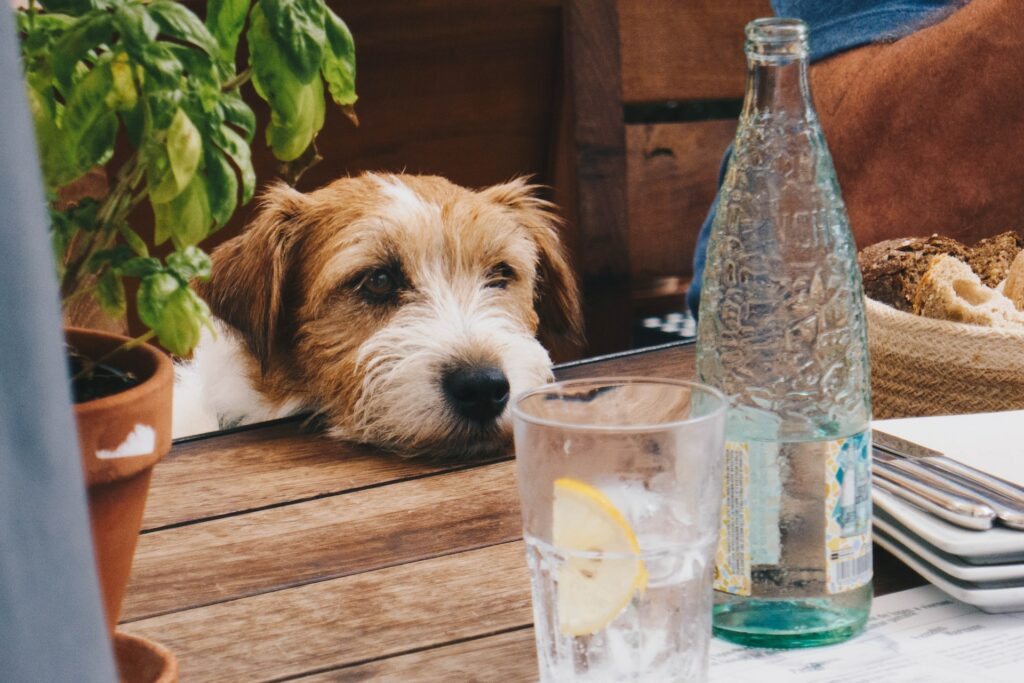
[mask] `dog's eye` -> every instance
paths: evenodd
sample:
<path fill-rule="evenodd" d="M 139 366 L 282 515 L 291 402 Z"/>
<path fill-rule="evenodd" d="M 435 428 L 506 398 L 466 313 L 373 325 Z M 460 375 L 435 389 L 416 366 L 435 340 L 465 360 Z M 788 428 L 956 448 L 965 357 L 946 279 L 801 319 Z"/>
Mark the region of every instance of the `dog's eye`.
<path fill-rule="evenodd" d="M 372 299 L 380 301 L 388 298 L 395 293 L 398 287 L 398 280 L 388 269 L 378 268 L 367 273 L 363 279 L 359 289 Z"/>
<path fill-rule="evenodd" d="M 505 289 L 510 282 L 514 281 L 517 277 L 513 268 L 503 261 L 489 269 L 486 276 L 487 280 L 487 287 Z"/>

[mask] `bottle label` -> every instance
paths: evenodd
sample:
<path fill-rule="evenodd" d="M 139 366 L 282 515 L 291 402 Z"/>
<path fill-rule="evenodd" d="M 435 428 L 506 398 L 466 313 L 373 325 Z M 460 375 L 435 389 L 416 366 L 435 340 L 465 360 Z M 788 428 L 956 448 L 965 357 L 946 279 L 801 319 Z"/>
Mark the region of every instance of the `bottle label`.
<path fill-rule="evenodd" d="M 792 475 L 794 463 L 783 457 L 779 442 L 726 442 L 720 533 L 714 576 L 714 589 L 739 596 L 751 596 L 755 589 L 752 580 L 752 567 L 767 568 L 786 564 L 783 550 L 782 523 L 785 473 Z M 826 592 L 830 594 L 845 592 L 866 584 L 872 579 L 870 473 L 870 435 L 866 432 L 843 439 L 799 445 L 806 456 L 819 459 L 817 467 L 823 467 L 824 486 L 814 510 L 826 518 L 808 527 L 824 529 L 823 547 L 824 557 L 810 563 L 824 570 Z"/>
<path fill-rule="evenodd" d="M 871 536 L 870 459 L 870 432 L 863 432 L 834 443 L 835 447 L 829 449 L 826 461 L 826 576 L 828 592 L 834 594 L 854 589 L 864 585 L 872 579 L 873 564 Z"/>
<path fill-rule="evenodd" d="M 751 592 L 751 564 L 749 524 L 750 509 L 749 498 L 750 488 L 749 443 L 726 442 L 723 478 L 723 490 L 721 502 L 721 522 L 719 543 L 717 549 L 713 585 L 714 589 L 736 595 L 749 596 Z"/>

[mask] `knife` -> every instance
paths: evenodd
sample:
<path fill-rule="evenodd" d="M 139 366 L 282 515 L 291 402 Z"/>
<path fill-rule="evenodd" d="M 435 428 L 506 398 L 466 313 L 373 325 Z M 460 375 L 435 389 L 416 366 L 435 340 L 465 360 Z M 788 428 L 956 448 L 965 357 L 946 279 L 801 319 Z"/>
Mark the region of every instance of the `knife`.
<path fill-rule="evenodd" d="M 932 469 L 957 477 L 976 489 L 992 493 L 1002 497 L 1024 509 L 1024 487 L 1018 485 L 949 458 L 940 452 L 878 430 L 872 430 L 873 443 L 875 447 L 898 456 L 916 460 Z"/>
<path fill-rule="evenodd" d="M 996 514 L 991 508 L 974 500 L 927 485 L 891 466 L 883 462 L 876 460 L 872 465 L 873 482 L 875 486 L 909 502 L 922 509 L 950 522 L 955 525 L 974 530 L 986 530 L 992 527 Z"/>
<path fill-rule="evenodd" d="M 874 452 L 875 461 L 883 463 L 917 480 L 922 484 L 946 493 L 956 495 L 986 506 L 992 510 L 998 520 L 1008 527 L 1024 531 L 1024 509 L 1002 496 L 978 490 L 958 478 L 925 466 L 921 461 L 897 456 L 876 448 Z"/>

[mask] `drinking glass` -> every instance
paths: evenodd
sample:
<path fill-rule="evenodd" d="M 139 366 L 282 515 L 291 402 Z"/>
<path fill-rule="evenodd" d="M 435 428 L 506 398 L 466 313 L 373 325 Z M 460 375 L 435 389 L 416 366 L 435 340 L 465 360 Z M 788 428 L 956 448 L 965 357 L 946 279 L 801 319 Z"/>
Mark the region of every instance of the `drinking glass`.
<path fill-rule="evenodd" d="M 706 680 L 712 607 L 712 575 L 718 542 L 726 398 L 713 388 L 691 382 L 641 378 L 604 378 L 561 382 L 543 386 L 516 397 L 512 409 L 517 466 L 527 557 L 531 575 L 534 621 L 541 681 L 659 681 L 700 682 Z"/>

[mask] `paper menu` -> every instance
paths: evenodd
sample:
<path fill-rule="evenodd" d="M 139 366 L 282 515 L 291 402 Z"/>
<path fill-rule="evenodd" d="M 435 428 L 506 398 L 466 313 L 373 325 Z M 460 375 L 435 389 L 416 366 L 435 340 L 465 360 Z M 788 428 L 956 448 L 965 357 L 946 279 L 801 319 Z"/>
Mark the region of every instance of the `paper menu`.
<path fill-rule="evenodd" d="M 872 427 L 885 432 L 942 452 L 949 457 L 1020 485 L 1024 485 L 1024 411 L 1008 411 L 1004 412 L 882 420 L 873 421 Z"/>
<path fill-rule="evenodd" d="M 714 638 L 711 647 L 710 683 L 964 683 L 1020 683 L 1024 669 L 1024 614 L 987 614 L 950 598 L 933 586 L 925 586 L 874 599 L 868 630 L 860 636 L 839 645 L 799 650 L 748 649 Z"/>

